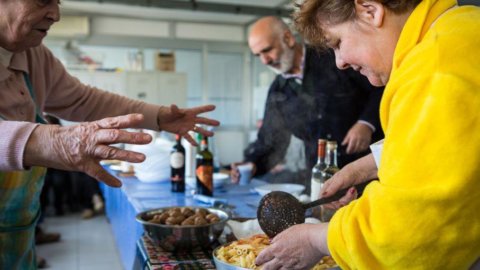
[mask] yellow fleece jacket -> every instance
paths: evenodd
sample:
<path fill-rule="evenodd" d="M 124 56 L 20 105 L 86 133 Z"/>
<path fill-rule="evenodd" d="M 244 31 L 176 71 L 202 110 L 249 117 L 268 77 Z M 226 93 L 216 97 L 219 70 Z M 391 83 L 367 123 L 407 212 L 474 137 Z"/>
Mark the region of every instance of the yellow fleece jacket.
<path fill-rule="evenodd" d="M 468 269 L 480 256 L 480 8 L 471 6 L 457 7 L 455 0 L 423 0 L 415 9 L 404 26 L 395 51 L 392 72 L 381 103 L 380 113 L 385 139 L 379 170 L 379 181 L 372 182 L 366 189 L 363 196 L 337 212 L 330 223 L 328 231 L 328 246 L 334 258 L 342 269 L 394 270 L 429 269 Z"/>

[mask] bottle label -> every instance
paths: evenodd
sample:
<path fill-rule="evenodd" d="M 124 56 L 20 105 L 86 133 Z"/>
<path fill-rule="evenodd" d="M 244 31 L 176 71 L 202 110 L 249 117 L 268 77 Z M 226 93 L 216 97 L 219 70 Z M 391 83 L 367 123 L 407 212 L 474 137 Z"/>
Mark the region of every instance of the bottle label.
<path fill-rule="evenodd" d="M 203 165 L 197 167 L 196 172 L 197 177 L 208 190 L 212 191 L 213 189 L 213 166 Z"/>
<path fill-rule="evenodd" d="M 179 175 L 174 175 L 176 176 L 171 177 L 171 181 L 174 182 L 181 182 L 185 180 Z"/>
<path fill-rule="evenodd" d="M 172 168 L 177 169 L 181 168 L 184 166 L 185 162 L 185 157 L 183 153 L 179 152 L 174 152 L 176 153 L 171 154 L 170 159 L 170 164 Z"/>

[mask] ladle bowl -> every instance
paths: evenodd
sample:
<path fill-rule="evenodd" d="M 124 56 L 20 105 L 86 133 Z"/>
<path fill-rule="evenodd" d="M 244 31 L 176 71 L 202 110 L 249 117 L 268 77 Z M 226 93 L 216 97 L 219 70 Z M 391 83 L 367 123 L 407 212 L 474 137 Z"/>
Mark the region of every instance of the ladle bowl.
<path fill-rule="evenodd" d="M 336 201 L 343 197 L 347 193 L 350 188 L 346 188 L 341 190 L 340 190 L 332 196 L 319 199 L 306 204 L 301 203 L 297 198 L 290 194 L 282 191 L 274 191 L 267 194 L 261 199 L 257 210 L 257 217 L 261 228 L 271 239 L 284 230 L 294 225 L 304 223 L 306 210 L 312 207 Z M 353 186 L 358 190 L 362 190 L 371 181 L 369 181 Z"/>

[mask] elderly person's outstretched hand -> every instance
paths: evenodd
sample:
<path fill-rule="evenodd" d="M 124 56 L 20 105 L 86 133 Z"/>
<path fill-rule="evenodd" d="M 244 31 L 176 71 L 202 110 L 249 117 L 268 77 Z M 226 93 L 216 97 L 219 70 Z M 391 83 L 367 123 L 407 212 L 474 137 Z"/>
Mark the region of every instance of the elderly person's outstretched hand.
<path fill-rule="evenodd" d="M 193 145 L 197 145 L 196 141 L 187 133 L 190 131 L 194 131 L 200 133 L 205 136 L 212 136 L 214 133 L 203 128 L 196 126 L 197 124 L 201 124 L 213 126 L 217 126 L 221 123 L 215 120 L 199 116 L 199 114 L 212 111 L 215 109 L 215 105 L 207 105 L 184 109 L 179 109 L 176 105 L 172 105 L 169 107 L 161 107 L 158 116 L 158 123 L 160 130 L 161 130 L 181 135 Z"/>
<path fill-rule="evenodd" d="M 110 144 L 122 143 L 135 144 L 148 144 L 153 139 L 150 135 L 143 133 L 126 131 L 121 129 L 136 127 L 145 119 L 142 114 L 129 114 L 129 115 L 107 118 L 100 120 L 67 127 L 63 127 L 55 125 L 40 125 L 35 128 L 28 141 L 25 149 L 24 162 L 25 166 L 41 166 L 72 171 L 81 171 L 110 186 L 121 187 L 121 182 L 103 169 L 99 162 L 106 159 L 112 159 L 125 161 L 136 163 L 144 161 L 145 157 L 143 154 L 125 150 L 110 146 Z"/>
<path fill-rule="evenodd" d="M 320 261 L 322 257 L 329 254 L 326 242 L 326 236 L 328 223 L 322 223 L 318 224 L 301 224 L 293 226 L 284 231 L 279 234 L 271 241 L 271 245 L 262 251 L 258 256 L 256 260 L 256 265 L 262 265 L 262 270 L 291 269 L 311 269 L 314 265 Z"/>

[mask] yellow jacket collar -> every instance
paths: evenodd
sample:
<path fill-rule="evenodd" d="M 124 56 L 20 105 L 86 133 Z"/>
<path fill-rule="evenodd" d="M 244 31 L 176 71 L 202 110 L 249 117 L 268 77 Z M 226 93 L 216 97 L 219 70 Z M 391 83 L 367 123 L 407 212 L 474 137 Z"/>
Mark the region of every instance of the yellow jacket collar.
<path fill-rule="evenodd" d="M 393 62 L 392 72 L 398 67 L 405 56 L 409 53 L 412 48 L 420 42 L 428 30 L 437 18 L 441 16 L 444 12 L 457 4 L 457 0 L 423 0 L 414 10 L 405 23 L 395 50 Z"/>

